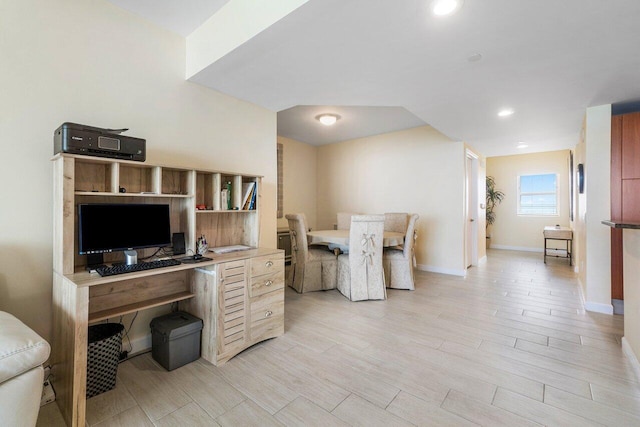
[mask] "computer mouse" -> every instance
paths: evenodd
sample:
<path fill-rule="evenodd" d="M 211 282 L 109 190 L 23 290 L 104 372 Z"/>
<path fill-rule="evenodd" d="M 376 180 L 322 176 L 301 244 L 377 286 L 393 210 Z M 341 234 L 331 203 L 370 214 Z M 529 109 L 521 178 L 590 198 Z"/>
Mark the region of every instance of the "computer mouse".
<path fill-rule="evenodd" d="M 200 259 L 204 256 L 200 254 L 194 254 L 193 257 L 193 259 Z"/>

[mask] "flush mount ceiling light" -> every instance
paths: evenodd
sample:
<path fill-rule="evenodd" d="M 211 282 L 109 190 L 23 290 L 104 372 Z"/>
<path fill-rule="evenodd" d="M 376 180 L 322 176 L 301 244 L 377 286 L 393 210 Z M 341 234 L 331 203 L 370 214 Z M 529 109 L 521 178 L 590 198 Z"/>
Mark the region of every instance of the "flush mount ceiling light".
<path fill-rule="evenodd" d="M 523 142 L 519 142 L 517 146 L 515 147 L 519 149 L 527 148 L 528 146 L 527 144 Z"/>
<path fill-rule="evenodd" d="M 319 122 L 326 126 L 330 126 L 335 124 L 340 117 L 339 115 L 333 114 L 322 114 L 315 117 Z"/>
<path fill-rule="evenodd" d="M 454 13 L 458 11 L 462 6 L 463 0 L 434 0 L 431 4 L 431 9 L 434 15 L 439 16 L 446 16 Z"/>
<path fill-rule="evenodd" d="M 498 112 L 498 114 L 499 117 L 505 117 L 510 116 L 514 114 L 514 110 L 510 109 L 504 109 Z"/>

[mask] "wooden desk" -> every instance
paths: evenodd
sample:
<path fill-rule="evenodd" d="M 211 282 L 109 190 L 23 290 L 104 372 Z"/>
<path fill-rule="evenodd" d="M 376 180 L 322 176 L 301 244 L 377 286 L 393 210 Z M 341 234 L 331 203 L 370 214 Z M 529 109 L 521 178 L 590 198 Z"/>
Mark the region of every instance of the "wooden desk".
<path fill-rule="evenodd" d="M 307 235 L 308 244 L 335 244 L 349 246 L 349 230 L 341 229 L 339 230 L 320 230 L 308 232 Z M 404 240 L 405 234 L 398 232 L 385 231 L 383 238 L 383 246 L 385 247 L 400 246 L 404 244 Z"/>
<path fill-rule="evenodd" d="M 546 257 L 568 258 L 570 266 L 572 262 L 572 229 L 567 227 L 545 226 L 543 231 L 544 241 L 544 263 L 546 263 Z M 555 240 L 564 241 L 566 245 L 566 249 L 547 249 L 547 240 Z M 556 251 L 556 254 L 549 254 L 548 251 Z M 563 252 L 563 255 L 558 255 L 557 251 Z"/>
<path fill-rule="evenodd" d="M 203 320 L 201 357 L 215 365 L 222 364 L 239 352 L 260 341 L 284 334 L 284 255 L 282 250 L 260 248 L 220 255 L 208 254 L 214 260 L 193 264 L 187 264 L 107 277 L 82 271 L 67 275 L 54 273 L 53 299 L 54 303 L 53 384 L 57 394 L 56 400 L 69 426 L 85 426 L 86 408 L 87 337 L 89 324 L 129 313 L 178 301 L 183 301 L 183 309 Z M 233 325 L 225 316 L 225 310 L 233 311 Z"/>
<path fill-rule="evenodd" d="M 259 246 L 262 176 L 211 170 L 155 165 L 145 162 L 59 153 L 53 157 L 53 334 L 51 362 L 56 401 L 67 424 L 74 426 L 85 426 L 86 397 L 87 337 L 89 324 L 144 309 L 181 301 L 182 309 L 204 320 L 201 353 L 203 358 L 215 364 L 223 363 L 248 346 L 284 333 L 284 268 L 282 251 L 275 249 L 257 249 L 221 255 L 209 255 L 215 260 L 205 262 L 105 277 L 83 271 L 87 261 L 78 251 L 78 205 L 89 203 L 156 203 L 169 205 L 170 229 L 184 231 L 186 248 L 195 249 L 198 236 L 206 236 L 212 246 L 234 245 Z M 254 187 L 255 205 L 250 209 L 244 209 L 242 188 L 249 184 Z M 231 203 L 234 209 L 229 210 L 222 195 L 229 185 L 233 187 Z M 122 252 L 104 254 L 106 263 L 122 261 Z M 154 248 L 142 249 L 141 258 L 152 256 Z M 204 210 L 195 208 L 204 205 Z"/>

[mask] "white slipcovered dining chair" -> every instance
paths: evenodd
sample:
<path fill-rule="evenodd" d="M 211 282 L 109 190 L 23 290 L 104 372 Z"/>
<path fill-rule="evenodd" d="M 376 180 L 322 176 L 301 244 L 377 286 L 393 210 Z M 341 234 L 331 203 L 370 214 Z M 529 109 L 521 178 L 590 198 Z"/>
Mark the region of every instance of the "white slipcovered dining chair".
<path fill-rule="evenodd" d="M 336 215 L 337 219 L 336 228 L 338 230 L 349 230 L 351 223 L 351 219 L 353 215 L 359 215 L 356 213 L 338 212 Z M 334 252 L 337 257 L 341 253 L 349 253 L 349 245 L 331 243 L 328 245 L 328 249 Z"/>
<path fill-rule="evenodd" d="M 414 278 L 415 256 L 414 251 L 415 241 L 417 237 L 415 230 L 416 222 L 419 217 L 416 213 L 409 216 L 405 236 L 403 248 L 385 248 L 383 256 L 383 264 L 388 287 L 395 289 L 404 289 L 415 290 Z"/>
<path fill-rule="evenodd" d="M 385 219 L 384 224 L 384 231 L 389 231 L 393 232 L 406 233 L 408 223 L 409 213 L 385 213 L 384 215 Z"/>
<path fill-rule="evenodd" d="M 305 214 L 299 213 L 297 214 L 287 214 L 286 219 L 288 220 L 291 242 L 292 255 L 291 258 L 291 269 L 287 278 L 287 285 L 300 293 L 332 289 L 336 289 L 337 271 L 337 260 L 336 255 L 325 248 L 309 248 L 307 241 L 307 226 Z"/>
<path fill-rule="evenodd" d="M 385 216 L 384 231 L 396 232 L 406 234 L 408 224 L 409 214 L 407 213 L 385 213 L 384 216 Z M 402 249 L 402 246 L 395 246 L 396 249 Z"/>
<path fill-rule="evenodd" d="M 359 215 L 357 213 L 341 212 L 336 213 L 337 221 L 336 229 L 341 230 L 347 230 L 350 228 L 351 224 L 351 220 L 352 216 L 357 215 Z"/>
<path fill-rule="evenodd" d="M 338 256 L 338 290 L 346 297 L 352 301 L 386 299 L 386 292 L 382 262 L 384 225 L 384 215 L 356 215 L 351 218 L 349 241 L 349 254 L 342 254 Z"/>

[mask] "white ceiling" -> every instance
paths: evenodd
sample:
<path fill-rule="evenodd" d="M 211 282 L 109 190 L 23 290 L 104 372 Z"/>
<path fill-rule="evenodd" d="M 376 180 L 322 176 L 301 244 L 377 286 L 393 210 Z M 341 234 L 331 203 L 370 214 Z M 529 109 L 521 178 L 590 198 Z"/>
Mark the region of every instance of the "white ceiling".
<path fill-rule="evenodd" d="M 275 111 L 287 110 L 298 105 L 402 107 L 451 138 L 467 142 L 487 156 L 572 148 L 577 143 L 585 109 L 590 106 L 640 99 L 640 0 L 466 0 L 461 10 L 453 16 L 438 18 L 429 14 L 429 0 L 310 0 L 304 5 L 196 75 L 191 80 Z M 177 4 L 193 15 L 189 20 L 171 8 L 162 10 L 154 0 L 111 0 L 128 9 L 137 4 L 136 13 L 182 34 L 189 34 L 225 1 L 184 0 Z M 319 123 L 309 120 L 299 124 L 300 116 L 284 111 L 279 116 L 279 129 L 294 129 L 299 140 L 312 143 L 304 135 L 317 135 Z M 506 107 L 514 109 L 516 114 L 506 118 L 497 117 L 498 110 Z M 354 126 L 364 129 L 380 120 L 361 121 Z M 467 59 L 478 52 L 483 56 L 480 61 L 472 62 Z M 514 148 L 520 140 L 529 145 L 524 151 Z M 191 21 L 193 28 L 175 29 Z"/>
<path fill-rule="evenodd" d="M 412 128 L 425 125 L 426 123 L 402 107 L 339 106 L 298 106 L 278 112 L 278 135 L 315 145 L 321 145 L 350 140 L 363 137 Z M 334 125 L 328 126 L 320 124 L 316 117 L 325 113 L 336 114 L 341 117 Z"/>

